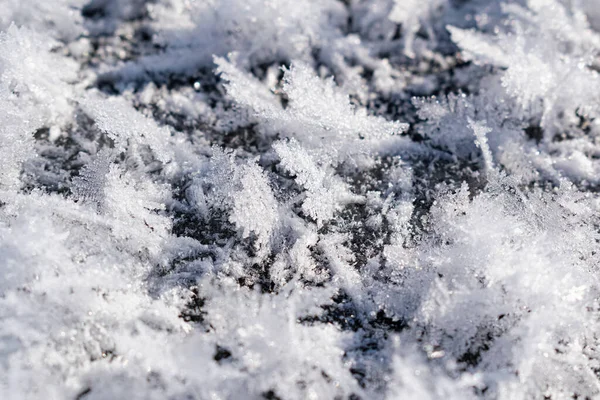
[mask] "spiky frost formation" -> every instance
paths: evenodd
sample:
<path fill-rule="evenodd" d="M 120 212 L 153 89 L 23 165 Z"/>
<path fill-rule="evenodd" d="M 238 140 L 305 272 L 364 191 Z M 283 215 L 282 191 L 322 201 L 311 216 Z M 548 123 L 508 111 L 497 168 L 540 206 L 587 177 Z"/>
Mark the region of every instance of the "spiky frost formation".
<path fill-rule="evenodd" d="M 79 0 L 27 1 L 5 0 L 0 9 L 0 399 L 583 399 L 600 398 L 600 262 L 599 255 L 600 111 L 600 16 L 594 0 L 250 0 Z"/>

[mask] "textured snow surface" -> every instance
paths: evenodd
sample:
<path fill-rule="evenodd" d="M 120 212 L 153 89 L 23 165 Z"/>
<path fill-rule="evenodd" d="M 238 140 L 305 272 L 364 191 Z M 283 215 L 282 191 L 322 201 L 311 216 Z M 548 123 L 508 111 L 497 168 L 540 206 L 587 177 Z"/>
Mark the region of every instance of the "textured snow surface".
<path fill-rule="evenodd" d="M 484 399 L 517 400 L 600 399 L 600 13 L 597 0 L 21 0 L 0 0 L 0 399 L 146 400 L 309 399 Z"/>

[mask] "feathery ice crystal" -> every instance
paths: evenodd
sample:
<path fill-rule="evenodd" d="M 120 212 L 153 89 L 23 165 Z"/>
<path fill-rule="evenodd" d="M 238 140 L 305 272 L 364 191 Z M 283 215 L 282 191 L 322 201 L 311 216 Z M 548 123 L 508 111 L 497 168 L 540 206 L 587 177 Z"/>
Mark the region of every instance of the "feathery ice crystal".
<path fill-rule="evenodd" d="M 0 399 L 15 399 L 591 399 L 600 398 L 600 16 L 597 0 L 2 0 L 0 14 Z"/>

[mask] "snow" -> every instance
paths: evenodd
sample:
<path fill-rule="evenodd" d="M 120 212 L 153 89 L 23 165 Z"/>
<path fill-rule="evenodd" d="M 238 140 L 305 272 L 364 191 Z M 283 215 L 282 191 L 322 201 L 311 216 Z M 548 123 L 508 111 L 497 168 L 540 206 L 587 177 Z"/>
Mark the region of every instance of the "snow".
<path fill-rule="evenodd" d="M 0 8 L 0 382 L 0 399 L 499 399 L 600 399 L 600 251 L 600 124 L 600 15 L 594 0 L 301 0 L 72 0 L 30 1 L 5 0 Z"/>

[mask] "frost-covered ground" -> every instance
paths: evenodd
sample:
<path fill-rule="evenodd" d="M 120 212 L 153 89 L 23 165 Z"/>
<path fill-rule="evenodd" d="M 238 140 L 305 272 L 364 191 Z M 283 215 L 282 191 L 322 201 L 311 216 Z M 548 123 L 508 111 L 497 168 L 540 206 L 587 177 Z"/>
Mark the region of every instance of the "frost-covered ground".
<path fill-rule="evenodd" d="M 600 5 L 597 0 L 90 0 L 0 0 L 0 399 L 200 399 L 546 399 L 600 399 L 600 112 Z"/>

